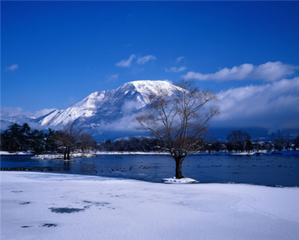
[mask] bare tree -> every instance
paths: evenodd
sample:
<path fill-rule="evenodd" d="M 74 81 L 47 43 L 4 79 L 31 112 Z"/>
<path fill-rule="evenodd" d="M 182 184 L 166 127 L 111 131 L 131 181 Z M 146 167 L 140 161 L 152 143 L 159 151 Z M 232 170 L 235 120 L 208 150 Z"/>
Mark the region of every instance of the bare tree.
<path fill-rule="evenodd" d="M 80 141 L 80 136 L 82 129 L 78 128 L 77 129 L 74 123 L 70 123 L 64 126 L 63 126 L 62 130 L 56 131 L 54 137 L 55 140 L 58 145 L 63 151 L 64 155 L 64 159 L 66 159 L 70 160 L 70 152 L 74 150 L 78 145 Z"/>
<path fill-rule="evenodd" d="M 79 143 L 82 153 L 83 152 L 90 150 L 96 146 L 96 142 L 93 136 L 89 133 L 80 133 L 78 137 L 80 142 Z"/>
<path fill-rule="evenodd" d="M 211 118 L 219 113 L 219 108 L 209 103 L 216 99 L 216 95 L 208 91 L 202 91 L 195 86 L 193 82 L 182 80 L 175 89 L 169 90 L 158 88 L 156 90 L 156 94 L 151 95 L 149 98 L 150 105 L 149 109 L 136 117 L 136 119 L 140 125 L 139 129 L 148 131 L 151 133 L 162 142 L 162 146 L 160 148 L 169 152 L 176 162 L 176 168 L 175 175 L 177 179 L 184 178 L 182 174 L 182 163 L 187 156 L 199 151 L 203 146 L 205 141 L 205 137 Z"/>
<path fill-rule="evenodd" d="M 230 143 L 235 151 L 244 151 L 245 149 L 249 151 L 250 150 L 252 150 L 251 136 L 246 132 L 239 130 L 234 130 L 227 136 L 227 140 L 229 144 Z"/>

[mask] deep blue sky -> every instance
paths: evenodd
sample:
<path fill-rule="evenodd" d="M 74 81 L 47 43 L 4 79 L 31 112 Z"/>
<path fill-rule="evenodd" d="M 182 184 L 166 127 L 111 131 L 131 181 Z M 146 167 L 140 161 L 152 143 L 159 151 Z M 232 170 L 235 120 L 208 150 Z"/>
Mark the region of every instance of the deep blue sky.
<path fill-rule="evenodd" d="M 136 80 L 159 80 L 167 79 L 174 82 L 180 80 L 185 74 L 196 80 L 199 86 L 210 89 L 217 93 L 228 89 L 253 85 L 257 86 L 274 83 L 285 77 L 291 79 L 298 76 L 299 56 L 299 2 L 151 2 L 1 2 L 1 59 L 1 88 L 2 108 L 21 108 L 23 112 L 34 112 L 47 108 L 64 109 L 92 92 L 117 88 L 125 82 Z M 231 72 L 217 77 L 204 74 L 214 74 L 224 68 L 231 70 L 235 65 L 240 72 L 242 64 L 249 64 L 255 69 L 269 62 L 269 69 L 278 68 L 278 77 L 274 79 L 275 72 L 260 71 L 252 72 L 248 75 L 233 76 Z M 124 62 L 131 57 L 132 61 L 125 66 Z M 204 75 L 198 77 L 197 73 Z"/>

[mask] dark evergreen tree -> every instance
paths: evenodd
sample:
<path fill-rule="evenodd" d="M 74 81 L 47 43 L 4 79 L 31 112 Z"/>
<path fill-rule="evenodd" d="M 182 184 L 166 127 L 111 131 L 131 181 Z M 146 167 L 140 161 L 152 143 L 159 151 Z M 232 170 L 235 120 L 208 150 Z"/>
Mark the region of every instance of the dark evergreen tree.
<path fill-rule="evenodd" d="M 22 147 L 22 150 L 26 151 L 30 149 L 30 138 L 31 130 L 30 126 L 26 123 L 25 123 L 21 126 L 20 133 L 20 143 Z"/>
<path fill-rule="evenodd" d="M 50 128 L 48 128 L 48 133 L 45 134 L 45 150 L 48 151 L 52 151 L 50 152 L 57 151 L 58 149 L 58 148 L 57 144 L 55 140 L 55 130 L 53 130 Z"/>
<path fill-rule="evenodd" d="M 21 151 L 22 149 L 22 144 L 21 146 L 22 140 L 21 126 L 20 125 L 15 123 L 15 124 L 9 126 L 8 129 L 3 132 L 4 145 L 4 149 L 3 150 L 14 152 L 17 151 Z"/>
<path fill-rule="evenodd" d="M 43 152 L 45 149 L 45 137 L 43 131 L 40 131 L 35 129 L 35 130 L 32 131 L 30 135 L 31 141 L 31 148 L 34 152 L 38 154 Z"/>

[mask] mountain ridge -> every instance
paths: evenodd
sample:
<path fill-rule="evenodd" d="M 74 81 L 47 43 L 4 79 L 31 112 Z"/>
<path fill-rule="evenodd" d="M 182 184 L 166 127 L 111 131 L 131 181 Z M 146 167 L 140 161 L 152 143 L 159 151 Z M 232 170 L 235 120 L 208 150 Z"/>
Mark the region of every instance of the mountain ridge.
<path fill-rule="evenodd" d="M 179 88 L 166 81 L 156 80 L 158 81 L 144 80 L 137 81 L 133 81 L 125 83 L 116 89 L 110 90 L 93 92 L 86 97 L 64 110 L 55 110 L 48 114 L 39 118 L 38 121 L 42 126 L 53 126 L 64 125 L 73 122 L 89 127 L 93 125 L 99 126 L 106 123 L 110 123 L 123 117 L 129 116 L 138 112 L 148 105 L 149 101 L 149 96 L 152 94 L 157 94 L 157 89 L 161 88 L 171 93 L 179 89 Z"/>

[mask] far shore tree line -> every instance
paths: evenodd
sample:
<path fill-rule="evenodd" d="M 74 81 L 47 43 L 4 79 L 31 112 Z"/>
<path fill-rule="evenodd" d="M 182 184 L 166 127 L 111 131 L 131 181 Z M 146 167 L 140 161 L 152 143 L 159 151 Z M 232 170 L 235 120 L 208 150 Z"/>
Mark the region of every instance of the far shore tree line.
<path fill-rule="evenodd" d="M 166 143 L 160 139 L 153 137 L 141 137 L 143 138 L 132 137 L 120 139 L 114 141 L 108 140 L 104 142 L 96 142 L 91 134 L 82 132 L 82 129 L 76 128 L 74 124 L 68 124 L 61 129 L 56 131 L 51 129 L 44 131 L 33 129 L 26 123 L 22 125 L 16 124 L 11 125 L 7 129 L 0 133 L 1 145 L 1 150 L 10 152 L 25 151 L 30 151 L 36 154 L 59 153 L 63 154 L 65 159 L 71 160 L 71 153 L 78 152 L 103 151 L 136 152 L 169 152 Z M 235 152 L 268 151 L 295 150 L 299 148 L 299 134 L 296 139 L 291 140 L 282 136 L 275 138 L 273 142 L 267 142 L 251 141 L 251 136 L 246 132 L 239 130 L 231 132 L 227 137 L 225 142 L 214 140 L 210 140 L 202 139 L 193 144 L 191 148 L 198 149 L 197 152 Z M 184 178 L 181 171 L 182 166 L 176 163 L 176 178 Z"/>
<path fill-rule="evenodd" d="M 158 152 L 163 150 L 163 143 L 156 138 L 144 137 L 131 137 L 120 139 L 113 141 L 109 140 L 102 142 L 96 142 L 92 135 L 88 133 L 83 133 L 81 129 L 76 129 L 74 125 L 70 124 L 66 126 L 61 130 L 56 131 L 51 129 L 44 131 L 33 129 L 26 123 L 22 125 L 16 124 L 9 126 L 6 130 L 1 133 L 1 150 L 10 152 L 23 151 L 31 151 L 37 154 L 58 152 L 64 154 L 66 159 L 70 159 L 70 153 L 75 151 L 79 152 L 96 151 L 105 151 L 109 152 L 113 151 L 124 152 Z M 238 130 L 232 132 L 227 136 L 226 141 L 211 140 L 199 143 L 201 146 L 199 152 L 239 152 L 264 151 L 271 152 L 269 151 L 296 150 L 299 146 L 299 136 L 292 140 L 282 136 L 275 138 L 273 142 L 259 142 L 258 139 L 253 140 L 247 132 Z"/>
<path fill-rule="evenodd" d="M 256 151 L 254 152 L 265 151 L 269 152 L 274 151 L 278 151 L 287 150 L 285 151 L 295 150 L 299 148 L 299 136 L 295 139 L 292 140 L 288 138 L 281 136 L 275 138 L 273 142 L 269 141 L 262 142 L 257 139 L 252 139 L 250 135 L 246 132 L 240 130 L 236 130 L 227 136 L 226 141 L 210 140 L 200 144 L 201 148 L 198 152 L 210 152 L 208 153 L 217 152 L 249 152 Z M 161 151 L 163 148 L 163 142 L 162 142 L 155 138 L 144 138 L 130 137 L 126 139 L 120 139 L 113 141 L 109 140 L 97 144 L 97 149 L 100 151 L 105 151 L 109 152 L 113 151 L 128 152 L 152 152 Z"/>
<path fill-rule="evenodd" d="M 36 154 L 51 153 L 55 152 L 60 153 L 64 155 L 64 159 L 70 159 L 70 153 L 76 151 L 84 152 L 96 149 L 97 144 L 94 138 L 91 134 L 82 132 L 82 129 L 75 128 L 75 124 L 68 124 L 60 130 L 54 130 L 50 128 L 44 131 L 41 130 L 31 129 L 29 125 L 25 122 L 22 126 L 16 123 L 8 127 L 7 129 L 0 133 L 1 135 L 1 150 L 4 151 L 14 152 L 21 151 L 30 151 Z"/>

